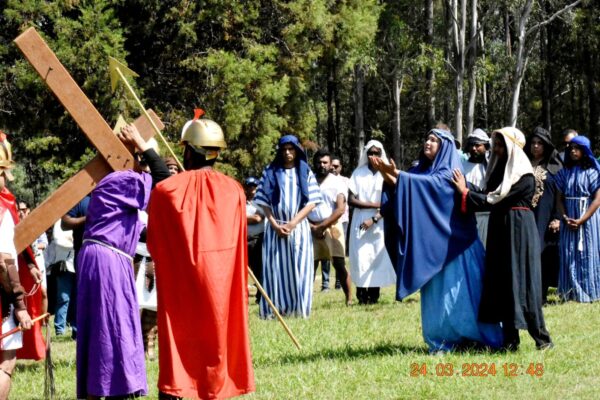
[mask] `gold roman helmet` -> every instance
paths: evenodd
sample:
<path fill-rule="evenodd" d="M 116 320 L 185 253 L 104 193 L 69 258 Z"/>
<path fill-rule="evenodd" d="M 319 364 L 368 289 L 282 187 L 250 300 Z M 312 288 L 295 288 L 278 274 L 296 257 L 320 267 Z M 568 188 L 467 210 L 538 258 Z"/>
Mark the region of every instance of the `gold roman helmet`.
<path fill-rule="evenodd" d="M 0 130 L 0 174 L 4 174 L 6 176 L 7 180 L 12 181 L 13 177 L 9 170 L 13 167 L 12 155 L 12 149 L 10 143 L 8 142 L 6 134 Z"/>
<path fill-rule="evenodd" d="M 183 127 L 181 141 L 186 143 L 193 147 L 197 151 L 203 153 L 200 148 L 218 148 L 223 149 L 227 147 L 221 127 L 215 122 L 208 119 L 200 118 L 204 113 L 204 111 L 200 109 L 195 109 L 195 114 L 194 119 L 187 122 Z"/>

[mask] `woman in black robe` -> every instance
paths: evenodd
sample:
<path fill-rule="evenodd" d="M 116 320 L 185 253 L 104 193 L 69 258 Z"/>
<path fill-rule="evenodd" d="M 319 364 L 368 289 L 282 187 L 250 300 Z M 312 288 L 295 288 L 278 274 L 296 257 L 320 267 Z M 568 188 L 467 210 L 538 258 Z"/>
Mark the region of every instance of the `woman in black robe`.
<path fill-rule="evenodd" d="M 537 127 L 529 137 L 524 150 L 530 160 L 533 167 L 533 172 L 536 184 L 535 193 L 532 200 L 532 205 L 540 239 L 541 255 L 542 295 L 543 303 L 546 304 L 549 287 L 557 287 L 560 262 L 558 246 L 560 223 L 560 215 L 556 207 L 556 186 L 554 180 L 556 173 L 562 168 L 563 164 L 551 140 L 550 132 L 541 127 Z"/>
<path fill-rule="evenodd" d="M 492 145 L 493 152 L 486 175 L 483 192 L 468 188 L 463 175 L 458 169 L 453 172 L 453 180 L 457 190 L 462 197 L 462 209 L 473 211 L 490 210 L 490 215 L 486 251 L 486 269 L 484 273 L 483 290 L 479 314 L 480 321 L 490 323 L 502 322 L 504 337 L 504 347 L 508 350 L 517 350 L 520 342 L 518 329 L 527 329 L 538 349 L 545 349 L 553 346 L 545 324 L 542 309 L 540 251 L 539 237 L 531 203 L 535 190 L 535 181 L 531 164 L 523 151 L 525 140 L 524 136 L 518 129 L 509 127 L 493 132 Z"/>

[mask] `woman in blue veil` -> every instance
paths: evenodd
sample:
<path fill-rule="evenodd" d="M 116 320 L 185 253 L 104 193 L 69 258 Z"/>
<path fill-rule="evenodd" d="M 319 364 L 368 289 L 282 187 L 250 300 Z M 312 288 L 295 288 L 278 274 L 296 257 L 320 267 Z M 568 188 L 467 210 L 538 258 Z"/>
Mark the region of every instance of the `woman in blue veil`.
<path fill-rule="evenodd" d="M 419 157 L 419 163 L 407 172 L 397 170 L 393 162 L 388 164 L 379 159 L 373 159 L 376 168 L 384 175 L 385 181 L 382 197 L 382 214 L 384 218 L 386 247 L 397 273 L 397 299 L 401 300 L 420 289 L 423 335 L 431 352 L 446 351 L 470 346 L 498 348 L 503 344 L 501 325 L 480 323 L 477 319 L 482 286 L 482 279 L 484 268 L 484 248 L 478 237 L 474 215 L 461 213 L 459 200 L 456 196 L 451 180 L 453 169 L 462 168 L 452 135 L 445 130 L 435 129 L 428 134 Z"/>

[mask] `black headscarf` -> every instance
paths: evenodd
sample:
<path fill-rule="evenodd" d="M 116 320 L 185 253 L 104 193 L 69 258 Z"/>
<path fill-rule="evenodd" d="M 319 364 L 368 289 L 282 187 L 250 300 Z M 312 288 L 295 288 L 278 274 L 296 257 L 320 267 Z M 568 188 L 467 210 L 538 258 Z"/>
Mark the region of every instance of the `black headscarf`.
<path fill-rule="evenodd" d="M 533 158 L 531 152 L 531 140 L 535 137 L 539 138 L 544 143 L 544 156 L 541 164 L 550 174 L 555 175 L 559 170 L 563 168 L 563 163 L 558 152 L 552 142 L 550 133 L 545 129 L 541 127 L 536 127 L 531 135 L 527 139 L 525 148 L 525 152 L 531 161 Z"/>

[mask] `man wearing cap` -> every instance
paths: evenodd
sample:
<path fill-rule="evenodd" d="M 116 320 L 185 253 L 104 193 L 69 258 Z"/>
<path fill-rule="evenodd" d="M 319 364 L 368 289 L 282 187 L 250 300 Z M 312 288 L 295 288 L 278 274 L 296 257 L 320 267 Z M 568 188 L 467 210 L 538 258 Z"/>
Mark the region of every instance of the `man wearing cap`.
<path fill-rule="evenodd" d="M 477 128 L 467 138 L 466 148 L 468 155 L 468 159 L 462 160 L 462 164 L 466 181 L 477 188 L 481 188 L 484 182 L 489 155 L 490 143 L 490 139 L 487 133 L 481 129 Z M 478 234 L 485 248 L 487 235 L 489 215 L 490 211 L 477 211 L 476 215 Z"/>
<path fill-rule="evenodd" d="M 4 133 L 0 131 L 0 297 L 2 320 L 1 332 L 4 333 L 16 327 L 15 318 L 25 330 L 31 329 L 32 323 L 24 302 L 25 292 L 20 282 L 17 264 L 17 255 L 14 243 L 14 229 L 18 219 L 16 203 L 15 198 L 6 186 L 6 181 L 12 181 L 13 177 L 10 171 L 12 164 L 12 154 L 11 147 Z M 0 399 L 8 399 L 11 383 L 11 378 L 16 361 L 16 350 L 22 347 L 22 333 L 18 332 L 0 341 L 0 353 L 2 358 L 0 362 Z"/>
<path fill-rule="evenodd" d="M 259 181 L 256 177 L 247 177 L 244 182 L 244 190 L 246 197 L 246 213 L 248 228 L 247 227 L 248 247 L 248 264 L 258 281 L 262 283 L 262 244 L 263 242 L 265 217 L 262 208 L 256 205 L 254 201 Z M 260 303 L 261 294 L 257 290 L 256 297 L 256 303 Z"/>
<path fill-rule="evenodd" d="M 174 158 L 170 157 L 168 157 L 163 159 L 171 175 L 175 175 L 181 172 L 180 168 L 177 162 Z"/>
<path fill-rule="evenodd" d="M 464 174 L 467 181 L 468 182 L 480 188 L 484 179 L 489 155 L 490 139 L 486 132 L 481 129 L 475 129 L 467 138 L 466 148 L 468 155 L 468 159 L 463 161 Z"/>
<path fill-rule="evenodd" d="M 159 367 L 158 387 L 160 399 L 187 398 L 227 398 L 249 393 L 255 390 L 248 331 L 247 244 L 246 199 L 239 183 L 212 168 L 221 150 L 226 147 L 222 130 L 214 121 L 199 118 L 204 113 L 198 109 L 194 119 L 185 124 L 182 131 L 182 141 L 184 145 L 184 167 L 188 170 L 161 182 L 154 190 L 150 199 L 147 244 L 154 259 L 158 299 Z"/>

